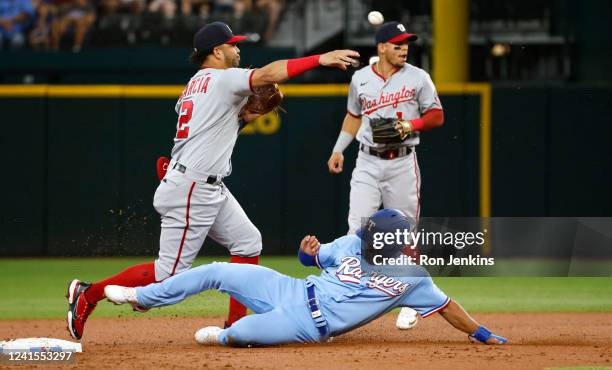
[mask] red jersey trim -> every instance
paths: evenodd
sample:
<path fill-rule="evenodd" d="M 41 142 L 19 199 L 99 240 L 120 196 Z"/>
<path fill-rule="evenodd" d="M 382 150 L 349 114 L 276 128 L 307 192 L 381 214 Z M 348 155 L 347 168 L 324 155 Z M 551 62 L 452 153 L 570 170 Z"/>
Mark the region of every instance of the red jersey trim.
<path fill-rule="evenodd" d="M 249 77 L 249 89 L 254 93 L 255 93 L 254 88 L 253 90 L 252 81 L 253 75 L 256 69 L 253 69 L 250 74 Z"/>
<path fill-rule="evenodd" d="M 193 182 L 191 186 L 188 194 L 186 210 L 186 225 L 185 225 L 178 252 L 171 274 L 172 277 L 175 274 L 177 266 L 181 256 L 188 228 L 189 228 L 190 222 L 189 209 L 190 211 L 190 200 L 194 189 L 197 182 Z"/>
<path fill-rule="evenodd" d="M 420 215 L 420 207 L 421 203 L 420 194 L 420 169 L 419 169 L 416 157 L 416 153 L 413 149 L 413 165 L 416 179 L 416 183 L 417 203 L 416 217 L 416 221 L 417 223 Z"/>
<path fill-rule="evenodd" d="M 450 297 L 449 299 L 448 297 L 445 302 L 440 306 L 426 313 L 421 315 L 423 317 L 421 318 L 426 318 L 439 311 L 443 309 L 449 305 L 451 301 Z"/>
<path fill-rule="evenodd" d="M 375 75 L 376 75 L 381 78 L 385 83 L 388 79 L 386 79 L 380 74 L 378 72 L 375 68 L 375 64 L 376 65 L 379 63 L 377 62 L 378 63 L 373 63 L 371 66 L 371 68 Z M 390 74 L 389 78 L 395 74 L 399 69 L 394 67 L 394 69 L 392 73 Z"/>
<path fill-rule="evenodd" d="M 355 118 L 361 118 L 361 115 L 358 115 L 354 114 L 351 112 L 347 110 L 347 113 L 351 116 Z"/>

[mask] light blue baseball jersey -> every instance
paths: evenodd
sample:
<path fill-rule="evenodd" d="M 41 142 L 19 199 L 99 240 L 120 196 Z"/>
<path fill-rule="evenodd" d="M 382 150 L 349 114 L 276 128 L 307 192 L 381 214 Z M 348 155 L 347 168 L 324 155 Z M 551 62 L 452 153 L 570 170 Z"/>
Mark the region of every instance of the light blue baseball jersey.
<path fill-rule="evenodd" d="M 243 318 L 221 332 L 218 339 L 220 344 L 263 345 L 327 340 L 318 330 L 307 306 L 306 281 L 284 275 L 263 266 L 227 263 L 213 263 L 196 267 L 158 283 L 136 289 L 138 304 L 144 307 L 158 307 L 177 303 L 190 296 L 209 289 L 214 289 L 229 294 L 256 313 Z M 437 288 L 425 270 L 418 266 L 411 267 L 410 276 L 392 277 L 381 274 L 363 272 L 360 263 L 361 246 L 359 237 L 352 235 L 343 237 L 321 247 L 315 261 L 323 270 L 320 275 L 307 277 L 315 286 L 320 309 L 326 319 L 331 336 L 338 335 L 370 322 L 396 307 L 405 306 L 413 307 L 425 318 L 448 305 L 449 298 Z"/>
<path fill-rule="evenodd" d="M 307 279 L 315 284 L 317 294 L 321 309 L 327 320 L 332 335 L 338 335 L 370 322 L 396 307 L 408 306 L 416 310 L 422 317 L 426 317 L 444 308 L 451 301 L 434 283 L 426 270 L 419 266 L 407 267 L 406 276 L 390 276 L 375 272 L 363 272 L 361 265 L 361 239 L 355 235 L 349 235 L 337 239 L 330 243 L 322 245 L 314 261 L 323 270 L 319 276 L 310 275 Z"/>

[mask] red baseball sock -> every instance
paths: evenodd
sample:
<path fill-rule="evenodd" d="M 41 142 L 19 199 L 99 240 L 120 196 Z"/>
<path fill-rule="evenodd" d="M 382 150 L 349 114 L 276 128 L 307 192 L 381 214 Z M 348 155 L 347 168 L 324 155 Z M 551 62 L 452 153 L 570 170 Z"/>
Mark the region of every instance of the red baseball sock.
<path fill-rule="evenodd" d="M 236 300 L 230 297 L 229 310 L 228 318 L 226 322 L 226 327 L 230 327 L 233 323 L 245 316 L 247 312 L 247 308 Z M 252 264 L 259 265 L 259 256 L 251 257 L 243 257 L 231 255 L 230 262 L 235 263 L 241 263 Z"/>
<path fill-rule="evenodd" d="M 109 278 L 92 284 L 90 288 L 86 290 L 85 297 L 88 303 L 92 304 L 104 299 L 104 288 L 108 285 L 117 285 L 131 287 L 145 286 L 156 282 L 155 277 L 155 273 L 154 262 L 133 266 L 132 266 Z"/>

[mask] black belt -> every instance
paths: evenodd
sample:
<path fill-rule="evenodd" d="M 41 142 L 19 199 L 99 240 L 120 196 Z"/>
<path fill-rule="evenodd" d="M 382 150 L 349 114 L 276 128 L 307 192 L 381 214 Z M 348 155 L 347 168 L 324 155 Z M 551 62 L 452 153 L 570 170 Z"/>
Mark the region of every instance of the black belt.
<path fill-rule="evenodd" d="M 185 173 L 187 169 L 186 166 L 183 165 L 177 162 L 176 162 L 173 168 L 184 174 Z M 214 176 L 208 176 L 205 182 L 212 185 L 218 182 L 218 177 Z"/>
<path fill-rule="evenodd" d="M 380 158 L 389 160 L 406 156 L 410 154 L 413 150 L 411 146 L 404 146 L 393 148 L 376 148 L 367 146 L 363 144 L 360 144 L 360 150 L 366 153 Z"/>
<path fill-rule="evenodd" d="M 311 281 L 306 281 L 307 299 L 308 297 L 307 303 L 312 317 L 319 332 L 322 338 L 326 339 L 329 334 L 329 330 L 326 319 L 321 313 L 315 293 L 315 286 Z"/>

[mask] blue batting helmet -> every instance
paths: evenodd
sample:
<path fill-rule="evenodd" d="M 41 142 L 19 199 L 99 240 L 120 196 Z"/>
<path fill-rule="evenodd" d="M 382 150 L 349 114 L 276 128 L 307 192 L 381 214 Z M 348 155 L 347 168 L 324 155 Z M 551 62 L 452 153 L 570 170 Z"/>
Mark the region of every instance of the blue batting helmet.
<path fill-rule="evenodd" d="M 402 234 L 406 229 L 408 232 L 412 230 L 411 222 L 404 213 L 396 209 L 383 209 L 378 211 L 368 218 L 366 223 L 356 233 L 366 244 L 371 245 L 375 234 L 378 233 L 395 233 L 398 229 Z"/>

